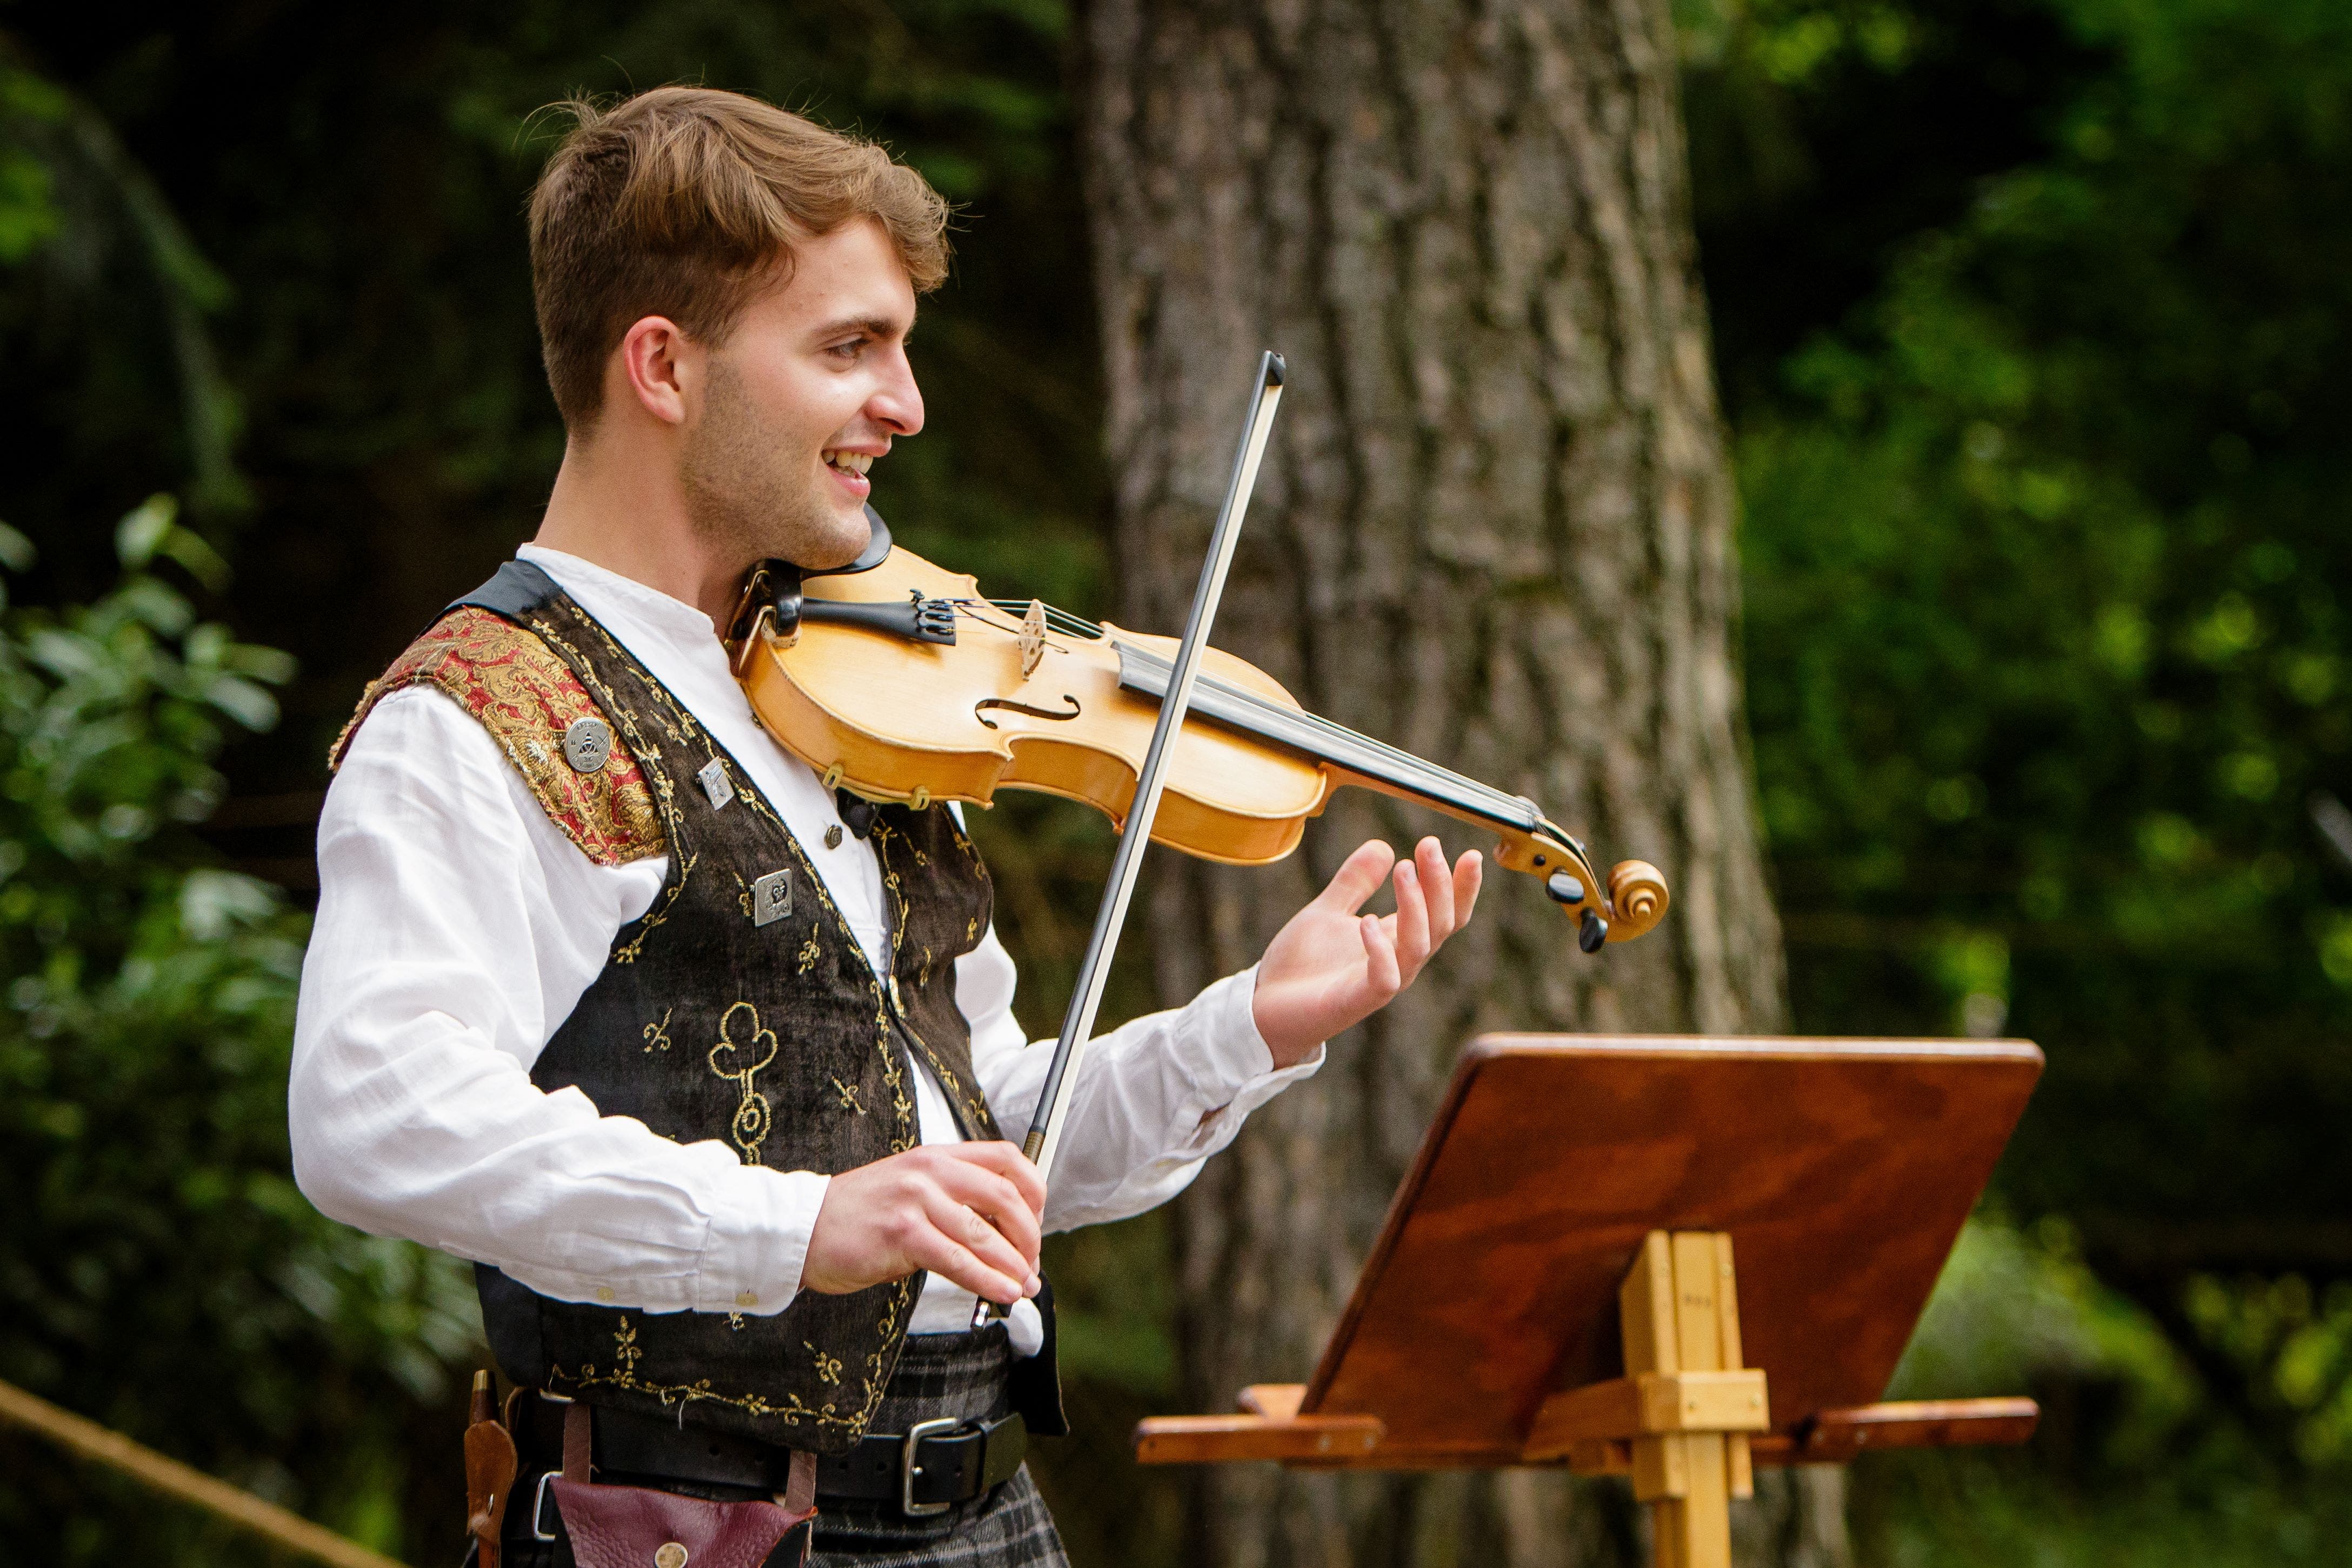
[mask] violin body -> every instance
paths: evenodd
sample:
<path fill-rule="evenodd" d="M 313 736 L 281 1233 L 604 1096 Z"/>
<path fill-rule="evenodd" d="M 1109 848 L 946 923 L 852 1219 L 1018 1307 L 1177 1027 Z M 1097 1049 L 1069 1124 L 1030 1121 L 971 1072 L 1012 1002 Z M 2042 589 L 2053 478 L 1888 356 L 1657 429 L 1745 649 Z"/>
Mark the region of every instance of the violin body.
<path fill-rule="evenodd" d="M 792 643 L 772 637 L 741 675 L 756 713 L 784 746 L 840 785 L 868 798 L 912 801 L 955 800 L 986 807 L 1000 788 L 1027 789 L 1081 800 L 1123 826 L 1158 715 L 1158 704 L 1119 688 L 1118 658 L 1111 643 L 1048 633 L 1033 672 L 1024 676 L 1019 617 L 984 605 L 980 611 L 1003 634 L 988 638 L 966 619 L 953 645 L 906 642 L 859 628 L 811 622 Z M 1212 726 L 1189 725 L 1177 738 L 1152 839 L 1189 854 L 1228 864 L 1277 862 L 1298 845 L 1306 818 L 1320 811 L 1330 787 L 1321 767 Z M 980 604 L 977 583 L 897 548 L 882 566 L 860 574 L 808 580 L 809 597 L 901 604 L 912 595 Z M 1244 661 L 1212 648 L 1203 670 L 1296 710 L 1299 706 L 1278 684 Z M 1105 632 L 1173 654 L 1173 639 L 1137 637 L 1105 626 Z"/>
<path fill-rule="evenodd" d="M 1175 642 L 983 599 L 972 576 L 950 572 L 888 542 L 877 519 L 877 549 L 844 571 L 807 577 L 778 566 L 785 589 L 755 574 L 736 627 L 735 670 L 761 722 L 778 741 L 838 787 L 877 800 L 991 804 L 999 789 L 1027 789 L 1087 802 L 1123 827 L 1153 733 Z M 1173 742 L 1151 839 L 1198 858 L 1231 864 L 1265 864 L 1290 854 L 1337 788 L 1354 784 L 1423 803 L 1498 832 L 1500 864 L 1541 877 L 1554 899 L 1584 917 L 1584 946 L 1631 939 L 1655 925 L 1668 903 L 1664 878 L 1644 862 L 1622 863 L 1603 883 L 1576 841 L 1524 799 L 1504 795 L 1315 717 L 1273 678 L 1242 659 L 1205 649 L 1192 709 Z"/>

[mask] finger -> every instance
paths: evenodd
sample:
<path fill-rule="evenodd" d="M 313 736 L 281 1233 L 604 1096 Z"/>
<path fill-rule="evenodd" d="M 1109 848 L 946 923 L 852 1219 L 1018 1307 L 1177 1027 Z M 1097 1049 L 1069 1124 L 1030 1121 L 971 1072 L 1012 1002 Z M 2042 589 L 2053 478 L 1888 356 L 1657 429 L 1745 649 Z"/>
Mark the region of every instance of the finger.
<path fill-rule="evenodd" d="M 1028 1265 L 1024 1280 L 1035 1271 L 1042 1238 L 1038 1217 L 1029 1207 L 1019 1188 L 1009 1178 L 972 1163 L 942 1164 L 939 1180 L 950 1197 L 986 1218 L 1020 1254 Z"/>
<path fill-rule="evenodd" d="M 1352 914 L 1382 884 L 1397 857 L 1390 846 L 1378 841 L 1368 841 L 1349 856 L 1315 902 L 1328 909 Z"/>
<path fill-rule="evenodd" d="M 939 1270 L 967 1289 L 1006 1305 L 1024 1295 L 1034 1269 L 988 1220 L 934 1185 L 924 1194 L 923 1213 L 944 1247 Z"/>
<path fill-rule="evenodd" d="M 1015 1145 L 1003 1139 L 934 1145 L 939 1153 L 993 1172 L 1012 1182 L 1033 1215 L 1041 1216 L 1047 1196 L 1045 1180 L 1034 1166 Z"/>
<path fill-rule="evenodd" d="M 1454 867 L 1452 877 L 1455 906 L 1455 931 L 1466 925 L 1472 915 L 1483 882 L 1483 857 L 1476 850 L 1463 853 Z"/>
<path fill-rule="evenodd" d="M 1403 988 L 1396 946 L 1380 920 L 1367 915 L 1360 923 L 1367 956 L 1366 986 L 1380 1006 Z"/>
<path fill-rule="evenodd" d="M 1423 838 L 1416 847 L 1415 866 L 1427 906 L 1431 943 L 1433 950 L 1457 928 L 1455 894 L 1441 841 L 1433 836 Z"/>
<path fill-rule="evenodd" d="M 1394 869 L 1396 908 L 1393 946 L 1402 983 L 1410 983 L 1425 962 L 1431 948 L 1431 920 L 1417 866 L 1411 861 L 1401 861 Z"/>
<path fill-rule="evenodd" d="M 907 1238 L 906 1257 L 908 1273 L 917 1269 L 940 1276 L 980 1297 L 1008 1306 L 1022 1297 L 1024 1290 L 999 1268 L 991 1266 L 974 1249 L 927 1222 Z"/>

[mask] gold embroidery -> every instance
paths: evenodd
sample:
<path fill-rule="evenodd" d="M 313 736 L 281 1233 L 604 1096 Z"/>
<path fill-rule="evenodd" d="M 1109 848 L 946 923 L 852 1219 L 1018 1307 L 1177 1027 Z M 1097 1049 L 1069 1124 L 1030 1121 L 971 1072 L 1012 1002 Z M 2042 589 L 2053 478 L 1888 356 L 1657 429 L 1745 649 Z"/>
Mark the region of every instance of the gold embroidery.
<path fill-rule="evenodd" d="M 830 1080 L 835 1089 L 838 1102 L 841 1107 L 862 1116 L 865 1113 L 858 1086 L 846 1082 L 836 1076 Z"/>
<path fill-rule="evenodd" d="M 596 698 L 605 715 L 620 729 L 630 751 L 644 762 L 659 763 L 663 754 L 646 737 L 634 707 L 625 705 L 546 615 L 533 616 L 530 629 L 546 644 L 562 652 Z M 636 922 L 636 935 L 613 950 L 612 961 L 616 964 L 635 963 L 653 932 L 665 924 L 699 862 L 698 851 L 673 863 L 672 877 L 660 901 Z M 654 801 L 666 844 L 682 844 L 681 821 L 672 782 L 662 768 L 648 766 L 642 770 L 653 788 Z M 616 660 L 626 665 L 629 658 L 593 619 L 574 607 L 574 619 L 596 636 Z M 667 706 L 667 695 L 656 681 L 651 688 Z"/>
<path fill-rule="evenodd" d="M 885 1084 L 889 1088 L 895 1121 L 891 1136 L 891 1153 L 904 1153 L 918 1142 L 914 1105 L 906 1092 L 904 1074 L 881 995 L 881 982 L 859 945 L 852 941 L 848 947 L 869 976 L 877 1001 L 877 1048 Z M 739 797 L 746 808 L 778 830 L 790 846 L 810 889 L 836 929 L 846 929 L 845 920 L 800 845 L 760 792 L 744 779 Z M 699 735 L 698 727 L 658 683 L 651 683 L 647 692 L 654 705 L 677 716 L 677 725 L 667 727 L 673 734 Z M 664 823 L 677 835 L 676 810 L 666 775 L 651 769 L 657 786 Z M 906 918 L 905 900 L 894 896 L 893 956 L 903 935 Z M 626 737 L 641 755 L 659 755 L 639 745 L 639 732 L 625 708 L 618 711 Z M 583 615 L 582 619 L 619 661 L 627 657 L 597 625 Z M 873 836 L 878 852 L 895 834 L 887 823 L 877 823 Z M 683 870 L 661 908 L 665 914 L 686 882 Z M 629 961 L 643 937 L 624 955 L 616 952 L 616 961 Z M 648 915 L 641 924 L 651 925 L 657 917 Z M 550 630 L 541 632 L 557 642 Z"/>
<path fill-rule="evenodd" d="M 845 1415 L 839 1413 L 837 1400 L 812 1408 L 797 1395 L 788 1394 L 781 1406 L 759 1395 L 730 1396 L 717 1393 L 707 1377 L 690 1385 L 659 1385 L 638 1380 L 635 1369 L 643 1354 L 635 1345 L 635 1330 L 625 1315 L 615 1337 L 621 1365 L 615 1373 L 600 1374 L 593 1364 L 584 1364 L 576 1375 L 556 1365 L 549 1367 L 549 1387 L 568 1384 L 574 1387 L 605 1386 L 645 1395 L 667 1406 L 709 1402 L 755 1415 L 863 1432 L 882 1397 L 887 1383 L 890 1349 L 899 1342 L 901 1319 L 912 1303 L 916 1277 L 909 1276 L 890 1285 L 877 1328 L 879 1346 L 865 1357 L 859 1409 Z"/>
<path fill-rule="evenodd" d="M 730 1330 L 740 1332 L 745 1327 L 744 1315 L 740 1312 L 730 1311 L 726 1314 Z"/>
<path fill-rule="evenodd" d="M 616 1359 L 620 1362 L 623 1376 L 633 1377 L 635 1365 L 642 1358 L 644 1350 L 636 1343 L 637 1335 L 634 1326 L 625 1315 L 616 1333 Z"/>
<path fill-rule="evenodd" d="M 665 852 L 667 841 L 655 809 L 642 749 L 627 745 L 614 747 L 603 768 L 583 774 L 562 760 L 558 740 L 569 724 L 587 716 L 616 717 L 613 703 L 594 701 L 586 684 L 535 625 L 526 630 L 488 611 L 467 606 L 449 612 L 415 643 L 370 687 L 330 753 L 331 768 L 339 766 L 353 734 L 383 696 L 409 685 L 429 685 L 458 703 L 489 732 L 553 823 L 597 864 L 617 866 Z"/>
<path fill-rule="evenodd" d="M 714 1074 L 738 1084 L 741 1095 L 730 1129 L 746 1165 L 760 1164 L 760 1146 L 772 1127 L 772 1116 L 770 1102 L 753 1086 L 756 1074 L 772 1062 L 780 1048 L 776 1034 L 761 1027 L 757 1009 L 747 1001 L 737 1001 L 722 1015 L 719 1041 L 710 1049 L 708 1059 Z M 750 1034 L 740 1041 L 734 1038 L 738 1015 L 748 1015 Z M 741 1065 L 722 1065 L 722 1056 Z"/>
<path fill-rule="evenodd" d="M 907 1032 L 917 1049 L 920 1050 L 951 1102 L 961 1104 L 967 1131 L 981 1137 L 996 1135 L 994 1121 L 983 1101 L 965 1091 L 959 1079 L 926 1040 L 910 1018 L 901 1017 Z M 894 916 L 891 939 L 890 969 L 895 977 L 908 919 L 908 902 L 901 893 L 898 875 L 889 865 L 886 836 L 877 831 L 876 836 L 877 854 L 885 871 L 885 883 L 890 894 Z M 922 972 L 918 980 L 919 995 L 927 977 L 931 954 L 927 946 Z M 877 1019 L 887 1036 L 889 1019 L 886 1010 Z M 976 929 L 976 919 L 968 922 L 968 933 Z M 877 1003 L 880 996 L 880 981 L 877 981 Z"/>
<path fill-rule="evenodd" d="M 668 693 L 656 682 L 649 683 L 661 697 L 655 717 L 672 739 L 683 747 L 689 745 L 702 733 L 690 715 L 668 699 Z M 574 609 L 583 628 L 599 641 L 614 662 L 626 667 L 636 664 L 600 623 L 575 605 Z"/>
<path fill-rule="evenodd" d="M 673 1009 L 666 1009 L 662 1017 L 658 1021 L 645 1026 L 642 1034 L 647 1042 L 643 1049 L 646 1054 L 657 1048 L 666 1051 L 670 1049 L 672 1042 L 667 1032 L 667 1025 L 672 1016 Z"/>
<path fill-rule="evenodd" d="M 678 869 L 661 900 L 636 922 L 637 934 L 629 941 L 615 947 L 611 960 L 617 965 L 634 963 L 641 954 L 646 942 L 653 931 L 667 921 L 670 910 L 685 889 L 688 878 L 698 860 L 698 853 L 689 856 Z"/>
<path fill-rule="evenodd" d="M 916 1116 L 881 992 L 881 982 L 858 943 L 848 946 L 868 975 L 877 1002 L 877 1049 L 894 1117 L 890 1152 L 902 1153 L 917 1145 Z M 739 796 L 748 809 L 777 829 L 790 846 L 809 887 L 836 928 L 846 929 L 846 922 L 797 841 L 760 792 L 744 779 Z M 661 754 L 644 736 L 631 709 L 620 704 L 591 670 L 586 678 L 637 756 L 659 761 Z M 647 695 L 667 732 L 686 745 L 702 735 L 699 727 L 658 682 L 646 683 Z M 639 937 L 614 954 L 615 962 L 632 962 L 653 927 L 666 918 L 699 856 L 689 856 L 656 910 L 641 918 Z M 657 768 L 646 768 L 656 792 L 656 806 L 672 841 L 679 840 L 679 821 L 669 779 Z M 906 928 L 907 908 L 893 873 L 890 888 L 894 908 L 892 944 L 893 965 Z M 578 612 L 577 620 L 621 664 L 630 664 L 629 657 L 593 618 Z M 533 630 L 552 645 L 567 651 L 584 669 L 585 662 L 542 616 L 534 620 Z M 871 838 L 887 866 L 887 845 L 898 835 L 887 822 L 877 822 Z M 879 1396 L 880 1381 L 870 1381 L 867 1410 L 849 1424 L 861 1425 Z M 887 1373 L 878 1352 L 872 1359 L 877 1379 Z M 894 1332 L 887 1317 L 883 1343 L 889 1343 Z M 974 921 L 968 930 L 968 938 L 978 929 Z"/>
<path fill-rule="evenodd" d="M 797 955 L 797 975 L 806 976 L 821 956 L 821 950 L 815 936 L 811 934 Z"/>
<path fill-rule="evenodd" d="M 803 1341 L 804 1347 L 813 1354 L 816 1375 L 823 1383 L 829 1385 L 839 1385 L 844 1364 L 840 1359 L 818 1349 L 811 1342 Z"/>

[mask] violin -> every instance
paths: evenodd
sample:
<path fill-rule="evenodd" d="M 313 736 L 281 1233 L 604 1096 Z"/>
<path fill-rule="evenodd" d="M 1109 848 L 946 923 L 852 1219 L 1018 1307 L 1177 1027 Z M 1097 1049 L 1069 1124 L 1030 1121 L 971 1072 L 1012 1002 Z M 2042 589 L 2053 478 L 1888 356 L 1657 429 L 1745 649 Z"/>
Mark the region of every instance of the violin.
<path fill-rule="evenodd" d="M 730 631 L 733 668 L 760 721 L 781 744 L 823 774 L 826 787 L 917 807 L 950 800 L 987 807 L 1001 788 L 1033 789 L 1089 803 L 1123 828 L 1169 683 L 1177 641 L 1092 622 L 1039 602 L 986 599 L 972 576 L 954 573 L 895 545 L 880 516 L 868 507 L 869 545 L 849 566 L 816 573 L 771 559 L 751 573 Z M 1579 945 L 1587 954 L 1650 931 L 1664 915 L 1670 894 L 1655 866 L 1627 860 L 1601 878 L 1582 844 L 1526 798 L 1502 792 L 1312 714 L 1267 674 L 1229 653 L 1207 647 L 1181 731 L 1173 737 L 1151 841 L 1214 862 L 1264 865 L 1288 855 L 1339 788 L 1355 785 L 1423 805 L 1498 835 L 1497 864 L 1538 878 L 1550 897 L 1579 921 Z"/>

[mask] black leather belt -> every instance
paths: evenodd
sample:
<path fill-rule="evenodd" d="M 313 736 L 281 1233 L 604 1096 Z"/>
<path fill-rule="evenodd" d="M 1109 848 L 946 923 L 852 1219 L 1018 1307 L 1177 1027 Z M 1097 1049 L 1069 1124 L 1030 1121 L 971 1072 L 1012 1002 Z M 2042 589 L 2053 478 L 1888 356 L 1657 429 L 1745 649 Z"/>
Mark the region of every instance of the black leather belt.
<path fill-rule="evenodd" d="M 1027 1427 L 1018 1413 L 992 1422 L 944 1418 L 919 1422 L 905 1434 L 869 1434 L 845 1454 L 819 1457 L 816 1479 L 820 1508 L 826 1500 L 891 1502 L 913 1518 L 940 1513 L 953 1504 L 980 1496 L 1016 1473 L 1025 1456 Z M 637 1477 L 778 1493 L 787 1486 L 790 1449 L 747 1437 L 681 1427 L 676 1421 L 599 1407 L 593 1421 L 594 1465 L 615 1477 Z M 534 1398 L 523 1402 L 531 1411 L 533 1456 L 561 1454 L 562 1405 L 554 1401 Z"/>
<path fill-rule="evenodd" d="M 1017 1412 L 993 1423 L 945 1418 L 919 1422 L 902 1435 L 869 1434 L 845 1454 L 819 1457 L 816 1487 L 821 1505 L 824 1499 L 895 1501 L 904 1514 L 915 1517 L 943 1512 L 952 1504 L 979 1497 L 1013 1477 L 1024 1459 L 1027 1430 L 1024 1418 Z"/>

